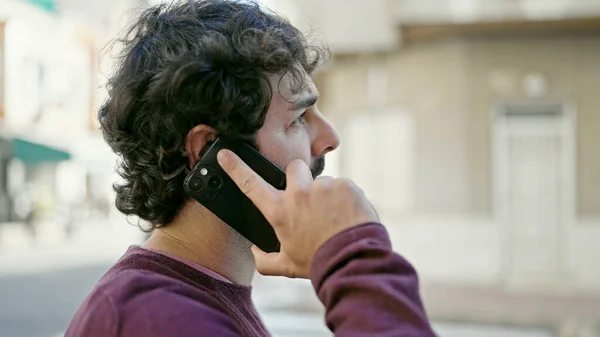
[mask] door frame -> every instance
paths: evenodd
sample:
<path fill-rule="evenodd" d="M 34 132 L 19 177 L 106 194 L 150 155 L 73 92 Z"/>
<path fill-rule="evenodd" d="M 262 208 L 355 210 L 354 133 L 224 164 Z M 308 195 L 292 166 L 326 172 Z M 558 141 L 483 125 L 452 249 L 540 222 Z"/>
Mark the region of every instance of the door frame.
<path fill-rule="evenodd" d="M 508 204 L 504 202 L 504 197 L 508 191 L 508 183 L 502 165 L 507 162 L 506 153 L 506 131 L 507 111 L 524 110 L 531 110 L 545 106 L 558 107 L 562 118 L 562 133 L 565 137 L 564 142 L 564 156 L 561 164 L 562 180 L 565 184 L 561 199 L 564 213 L 558 229 L 557 256 L 558 273 L 562 276 L 570 275 L 568 257 L 568 247 L 570 239 L 569 235 L 577 220 L 577 147 L 578 140 L 577 119 L 577 112 L 575 103 L 569 100 L 533 99 L 531 100 L 505 100 L 497 102 L 492 109 L 490 126 L 491 130 L 491 149 L 492 191 L 491 195 L 492 205 L 492 215 L 495 220 L 502 228 L 500 232 L 502 236 L 501 267 L 501 279 L 505 284 L 511 283 L 513 276 L 512 258 L 514 254 L 511 247 L 512 232 L 511 226 L 507 223 L 508 209 Z"/>

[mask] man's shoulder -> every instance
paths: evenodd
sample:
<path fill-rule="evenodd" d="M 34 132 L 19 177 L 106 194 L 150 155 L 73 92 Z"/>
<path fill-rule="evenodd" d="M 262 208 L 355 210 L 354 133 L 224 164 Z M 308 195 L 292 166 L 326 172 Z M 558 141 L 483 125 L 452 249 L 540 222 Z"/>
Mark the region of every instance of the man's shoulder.
<path fill-rule="evenodd" d="M 186 282 L 184 277 L 159 261 L 153 260 L 153 254 L 132 254 L 128 252 L 100 279 L 89 297 L 99 302 L 105 302 L 121 315 L 132 311 L 137 312 L 140 308 L 163 307 L 173 301 L 183 301 L 187 298 L 199 304 L 207 304 L 216 309 L 221 309 L 216 293 L 202 284 Z"/>
<path fill-rule="evenodd" d="M 209 308 L 213 310 L 223 311 L 222 306 L 213 292 L 200 287 L 195 287 L 179 280 L 152 271 L 137 269 L 124 269 L 101 280 L 90 296 L 100 302 L 107 304 L 121 316 L 125 315 L 129 317 L 142 311 L 158 309 L 165 312 L 169 306 L 180 306 L 182 302 L 193 303 L 197 309 Z"/>
<path fill-rule="evenodd" d="M 212 325 L 229 330 L 236 328 L 216 296 L 209 291 L 200 287 L 194 287 L 179 280 L 160 273 L 142 268 L 137 268 L 122 263 L 123 258 L 103 276 L 80 307 L 72 321 L 66 336 L 83 336 L 87 337 L 104 336 L 135 336 L 144 331 L 144 336 L 167 335 L 173 330 L 206 328 L 210 330 Z M 203 317 L 202 321 L 196 318 Z"/>
<path fill-rule="evenodd" d="M 158 272 L 144 269 L 124 267 L 117 263 L 99 280 L 93 292 L 105 297 L 109 298 L 116 303 L 125 303 L 131 300 L 133 297 L 144 296 L 159 289 L 171 289 L 192 287 L 176 279 Z M 193 291 L 203 291 L 199 287 Z"/>

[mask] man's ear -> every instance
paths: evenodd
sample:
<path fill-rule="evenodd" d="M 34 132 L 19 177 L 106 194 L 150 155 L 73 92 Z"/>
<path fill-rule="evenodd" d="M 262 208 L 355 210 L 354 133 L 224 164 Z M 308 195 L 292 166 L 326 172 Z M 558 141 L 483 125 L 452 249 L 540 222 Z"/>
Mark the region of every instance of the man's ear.
<path fill-rule="evenodd" d="M 200 158 L 200 154 L 205 147 L 207 145 L 215 140 L 217 135 L 216 130 L 211 127 L 207 125 L 202 124 L 196 126 L 189 131 L 186 137 L 185 146 L 185 151 L 188 156 L 190 170 L 194 167 Z"/>

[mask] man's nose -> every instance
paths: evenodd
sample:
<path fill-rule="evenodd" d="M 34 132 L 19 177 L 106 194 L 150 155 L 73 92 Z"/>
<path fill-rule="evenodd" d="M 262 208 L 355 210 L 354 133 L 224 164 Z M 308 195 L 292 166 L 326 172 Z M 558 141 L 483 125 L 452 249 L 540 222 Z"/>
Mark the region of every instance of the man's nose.
<path fill-rule="evenodd" d="M 311 150 L 313 156 L 317 157 L 322 156 L 334 150 L 339 147 L 340 143 L 340 139 L 338 133 L 330 122 L 321 115 L 318 115 L 317 128 Z"/>

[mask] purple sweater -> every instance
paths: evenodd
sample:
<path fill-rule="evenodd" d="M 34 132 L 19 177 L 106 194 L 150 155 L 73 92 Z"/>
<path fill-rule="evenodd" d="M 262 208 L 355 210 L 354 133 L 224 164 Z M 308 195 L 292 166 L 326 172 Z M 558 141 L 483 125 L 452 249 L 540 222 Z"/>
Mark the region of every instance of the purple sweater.
<path fill-rule="evenodd" d="M 268 336 L 251 300 L 251 288 L 237 285 L 217 280 L 186 264 L 163 255 L 133 246 L 100 280 L 92 292 L 80 307 L 67 330 L 66 337 L 134 337 L 243 336 Z M 392 252 L 390 241 L 385 228 L 379 224 L 365 224 L 345 231 L 332 238 L 317 251 L 311 266 L 311 280 L 318 296 L 326 310 L 326 323 L 335 336 L 435 336 L 430 326 L 420 299 L 416 272 L 406 260 Z"/>

